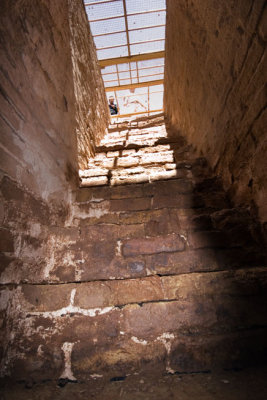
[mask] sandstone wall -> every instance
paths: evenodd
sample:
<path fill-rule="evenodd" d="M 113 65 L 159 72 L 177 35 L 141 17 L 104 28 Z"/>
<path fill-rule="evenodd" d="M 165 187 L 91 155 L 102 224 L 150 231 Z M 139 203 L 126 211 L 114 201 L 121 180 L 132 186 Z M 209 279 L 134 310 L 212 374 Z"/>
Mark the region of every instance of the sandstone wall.
<path fill-rule="evenodd" d="M 87 167 L 88 158 L 94 154 L 95 144 L 98 144 L 106 132 L 106 128 L 109 122 L 110 116 L 103 83 L 94 43 L 87 20 L 87 16 L 82 5 L 82 0 L 69 0 L 69 16 L 71 35 L 71 45 L 74 82 L 77 129 L 76 127 L 78 142 L 78 160 L 80 168 L 82 169 Z"/>
<path fill-rule="evenodd" d="M 265 176 L 266 172 L 266 90 L 265 86 L 267 65 L 265 45 L 266 41 L 266 9 L 264 0 L 215 1 L 209 0 L 204 2 L 183 0 L 179 1 L 167 0 L 166 49 L 165 92 L 165 111 L 172 124 L 179 128 L 182 133 L 186 135 L 190 143 L 194 144 L 198 151 L 206 156 L 218 174 L 222 175 L 225 188 L 229 190 L 236 204 L 248 206 L 256 205 L 262 224 L 267 218 L 267 205 L 266 201 L 267 189 Z"/>
<path fill-rule="evenodd" d="M 54 252 L 60 242 L 64 246 L 64 229 L 69 217 L 73 195 L 79 184 L 78 171 L 78 149 L 86 146 L 90 134 L 91 146 L 80 155 L 80 160 L 88 156 L 93 147 L 93 142 L 104 133 L 107 116 L 103 86 L 100 82 L 100 75 L 82 1 L 16 0 L 17 1 L 1 1 L 0 32 L 1 50 L 0 85 L 1 116 L 0 163 L 0 260 L 1 288 L 4 283 L 41 280 L 45 282 L 54 263 Z M 1 339 L 5 338 L 7 347 L 3 347 L 2 339 L 0 355 L 4 354 L 9 345 L 10 333 L 9 329 L 16 317 L 13 313 L 6 315 L 6 310 L 10 310 L 10 303 L 1 300 Z M 83 102 L 87 108 L 86 128 L 82 122 L 85 110 L 80 107 Z M 86 102 L 85 95 L 92 100 Z M 77 131 L 79 135 L 77 148 Z M 10 325 L 5 321 L 7 316 Z M 93 131 L 93 125 L 98 129 Z"/>
<path fill-rule="evenodd" d="M 38 246 L 38 219 L 29 234 L 20 236 L 21 257 L 18 261 L 13 257 L 3 273 L 0 291 L 3 324 L 1 373 L 23 381 L 38 381 L 48 379 L 70 380 L 126 378 L 129 374 L 153 367 L 164 373 L 184 373 L 209 371 L 214 368 L 240 368 L 266 360 L 266 303 L 267 278 L 264 251 L 257 224 L 245 208 L 231 208 L 219 179 L 212 174 L 204 158 L 197 157 L 183 137 L 167 138 L 164 126 L 152 127 L 149 120 L 137 128 L 135 124 L 130 127 L 125 141 L 125 130 L 122 125 L 118 126 L 119 132 L 110 132 L 103 145 L 98 148 L 100 160 L 107 162 L 111 160 L 115 170 L 120 171 L 119 165 L 130 168 L 122 170 L 128 177 L 122 176 L 110 185 L 98 187 L 78 188 L 71 223 L 63 227 L 53 223 L 53 214 L 47 234 L 47 246 Z M 176 174 L 167 177 L 160 169 L 167 160 L 175 164 Z M 147 180 L 143 162 L 153 171 L 153 181 Z M 15 209 L 20 199 L 20 193 L 11 199 Z M 6 244 L 12 252 L 12 239 L 6 235 Z M 48 218 L 47 209 L 41 207 L 43 221 Z M 5 183 L 5 193 L 12 193 L 12 188 Z M 24 201 L 34 205 L 32 198 L 28 197 Z M 27 213 L 23 223 L 27 227 Z M 139 166 L 130 166 L 137 161 Z"/>

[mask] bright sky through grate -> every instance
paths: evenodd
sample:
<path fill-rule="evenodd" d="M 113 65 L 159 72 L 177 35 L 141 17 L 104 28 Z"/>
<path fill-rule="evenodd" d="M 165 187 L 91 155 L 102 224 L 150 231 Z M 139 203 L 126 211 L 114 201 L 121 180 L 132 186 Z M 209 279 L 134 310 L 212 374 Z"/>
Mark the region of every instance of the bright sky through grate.
<path fill-rule="evenodd" d="M 165 0 L 84 0 L 85 6 L 96 47 L 99 60 L 115 59 L 164 51 L 165 45 L 165 30 L 166 8 Z M 158 91 L 153 91 L 153 81 L 162 81 L 164 77 L 164 58 L 155 58 L 121 64 L 119 63 L 102 68 L 102 75 L 106 89 L 111 88 L 106 96 L 114 95 L 116 102 L 119 106 L 120 114 L 150 113 L 156 110 L 161 111 L 163 106 L 163 85 L 157 85 Z M 134 88 L 132 86 L 143 84 L 148 82 L 148 87 Z M 131 85 L 128 90 L 120 90 L 120 86 Z M 141 94 L 137 90 L 143 89 Z"/>

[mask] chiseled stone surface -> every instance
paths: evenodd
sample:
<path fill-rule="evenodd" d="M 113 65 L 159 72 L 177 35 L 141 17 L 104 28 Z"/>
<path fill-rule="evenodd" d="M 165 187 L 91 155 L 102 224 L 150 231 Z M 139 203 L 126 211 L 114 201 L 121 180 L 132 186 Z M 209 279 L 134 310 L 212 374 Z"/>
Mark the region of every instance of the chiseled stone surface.
<path fill-rule="evenodd" d="M 259 346 L 263 346 L 263 336 L 266 331 L 263 327 L 266 323 L 266 298 L 265 294 L 267 281 L 266 268 L 252 268 L 235 271 L 221 271 L 208 274 L 203 273 L 132 280 L 121 280 L 79 284 L 60 285 L 53 289 L 50 285 L 38 286 L 25 285 L 16 288 L 10 305 L 17 313 L 18 323 L 14 330 L 13 345 L 17 350 L 17 356 L 10 354 L 11 364 L 19 379 L 26 379 L 29 375 L 37 380 L 48 361 L 50 366 L 45 376 L 52 377 L 53 372 L 59 376 L 66 368 L 66 350 L 70 353 L 68 374 L 72 373 L 75 379 L 81 379 L 89 373 L 100 373 L 108 376 L 112 373 L 134 368 L 148 362 L 155 363 L 155 357 L 164 364 L 167 372 L 201 370 L 220 364 L 228 367 L 242 362 L 242 346 L 258 352 Z M 228 349 L 237 348 L 231 360 L 227 359 Z M 7 300 L 10 289 L 2 288 L 1 294 Z M 242 328 L 241 342 L 239 347 L 236 340 Z M 54 294 L 56 308 L 48 298 Z M 251 340 L 257 340 L 257 346 L 252 346 Z M 38 362 L 39 368 L 34 367 L 33 359 Z M 26 348 L 28 358 L 23 357 Z M 217 354 L 215 350 L 216 345 L 220 349 Z M 37 301 L 44 303 L 41 308 Z M 69 291 L 69 301 L 65 294 Z M 51 359 L 53 353 L 59 355 Z M 26 329 L 29 335 L 23 335 Z"/>
<path fill-rule="evenodd" d="M 258 212 L 262 225 L 267 219 L 267 188 L 265 174 L 267 168 L 266 157 L 266 28 L 267 21 L 265 0 L 256 1 L 252 0 L 231 2 L 224 0 L 215 5 L 213 0 L 203 3 L 196 0 L 189 2 L 185 0 L 179 1 L 167 0 L 165 65 L 165 80 L 164 101 L 166 114 L 171 124 L 187 137 L 189 143 L 194 145 L 200 153 L 207 157 L 210 163 L 223 178 L 224 187 L 229 191 L 235 204 L 258 208 Z M 174 75 L 180 78 L 174 79 Z"/>
<path fill-rule="evenodd" d="M 95 147 L 105 135 L 110 118 L 103 81 L 97 57 L 95 46 L 88 22 L 88 18 L 81 0 L 68 0 L 69 16 L 71 54 L 73 69 L 73 76 L 75 99 L 76 115 L 75 115 L 77 126 L 76 130 L 78 145 L 78 160 L 80 169 L 86 167 L 88 158 L 95 155 Z"/>
<path fill-rule="evenodd" d="M 73 70 L 72 57 L 85 51 L 85 47 L 75 48 L 84 29 L 75 34 L 71 53 L 68 19 L 71 11 L 66 2 L 39 2 L 33 9 L 28 2 L 16 0 L 10 23 L 7 19 L 7 2 L 3 2 L 4 36 L 3 88 L 4 104 L 2 115 L 6 127 L 3 137 L 4 157 L 0 159 L 6 168 L 0 178 L 1 199 L 0 214 L 0 266 L 1 279 L 0 294 L 0 340 L 1 374 L 22 381 L 40 382 L 49 379 L 60 379 L 64 382 L 82 380 L 92 376 L 118 377 L 138 372 L 147 364 L 168 373 L 198 372 L 215 368 L 238 368 L 263 360 L 266 352 L 266 259 L 259 224 L 246 207 L 233 207 L 222 186 L 220 179 L 213 174 L 205 158 L 198 157 L 183 137 L 165 127 L 163 115 L 111 125 L 109 133 L 98 146 L 95 158 L 90 160 L 80 177 L 93 187 L 77 188 L 74 133 L 77 115 L 82 118 L 85 108 L 77 103 L 72 82 L 69 78 Z M 71 30 L 76 30 L 75 22 L 83 20 L 81 8 L 73 18 Z M 18 35 L 11 36 L 15 46 L 11 49 L 8 35 L 16 26 Z M 86 85 L 75 93 L 82 102 Z M 15 73 L 23 72 L 25 85 L 20 85 L 21 76 Z M 92 79 L 97 81 L 97 71 L 92 69 Z M 72 191 L 75 187 L 76 196 L 73 202 Z M 100 94 L 91 97 L 97 102 Z"/>
<path fill-rule="evenodd" d="M 95 157 L 89 159 L 88 165 L 83 167 L 79 172 L 82 187 L 109 185 L 121 185 L 139 183 L 151 182 L 159 180 L 173 179 L 189 175 L 180 169 L 178 162 L 184 159 L 188 154 L 189 148 L 182 137 L 176 138 L 174 142 L 169 136 L 164 125 L 158 125 L 159 121 L 164 123 L 164 116 L 152 116 L 141 122 L 143 123 L 138 122 L 138 127 L 132 125 L 132 120 L 127 123 L 128 130 L 121 130 L 117 125 L 117 132 L 111 124 L 106 136 L 101 141 L 97 147 Z M 176 150 L 180 147 L 180 152 Z M 180 146 L 184 146 L 183 150 Z"/>

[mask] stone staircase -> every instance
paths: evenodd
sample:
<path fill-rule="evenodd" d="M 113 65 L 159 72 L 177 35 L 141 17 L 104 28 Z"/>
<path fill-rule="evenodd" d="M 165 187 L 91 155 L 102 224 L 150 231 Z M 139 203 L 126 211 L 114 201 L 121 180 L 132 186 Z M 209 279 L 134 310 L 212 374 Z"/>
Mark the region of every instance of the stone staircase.
<path fill-rule="evenodd" d="M 107 377 L 111 379 L 125 379 L 128 374 L 139 373 L 142 369 L 154 367 L 168 373 L 206 372 L 213 368 L 238 368 L 249 364 L 251 359 L 266 355 L 266 336 L 267 332 L 266 299 L 267 274 L 264 250 L 258 225 L 247 209 L 233 208 L 222 187 L 219 177 L 212 175 L 205 159 L 196 157 L 183 138 L 167 133 L 162 118 L 153 120 L 136 122 L 132 127 L 116 126 L 102 142 L 94 159 L 89 161 L 89 169 L 80 173 L 83 187 L 78 190 L 71 223 L 59 232 L 61 247 L 52 255 L 55 267 L 51 267 L 45 284 L 22 284 L 15 297 L 21 314 L 16 340 L 22 348 L 30 348 L 41 370 L 48 364 L 52 379 L 56 376 L 69 380 Z M 26 336 L 19 333 L 36 328 L 35 335 Z M 23 372 L 25 367 L 22 356 L 18 367 Z"/>
<path fill-rule="evenodd" d="M 172 139 L 168 137 L 164 122 L 164 117 L 161 115 L 144 120 L 111 125 L 107 134 L 96 149 L 96 156 L 88 162 L 88 169 L 80 171 L 81 185 L 83 187 L 106 185 L 112 186 L 115 185 L 150 182 L 169 179 L 179 178 L 180 174 L 179 165 L 176 164 L 175 160 L 181 153 L 184 157 L 189 149 L 182 137 Z"/>

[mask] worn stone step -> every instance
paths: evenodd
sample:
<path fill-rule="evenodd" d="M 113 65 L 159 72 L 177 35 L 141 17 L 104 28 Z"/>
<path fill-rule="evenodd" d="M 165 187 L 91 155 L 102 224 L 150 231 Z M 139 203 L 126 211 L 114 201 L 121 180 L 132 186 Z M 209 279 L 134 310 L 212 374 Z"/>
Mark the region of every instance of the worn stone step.
<path fill-rule="evenodd" d="M 22 286 L 12 289 L 14 293 L 12 307 L 18 311 L 20 319 L 13 327 L 13 338 L 17 357 L 11 358 L 13 367 L 19 372 L 18 377 L 23 380 L 31 373 L 34 379 L 34 371 L 26 358 L 17 356 L 25 348 L 29 349 L 36 364 L 45 365 L 49 362 L 52 373 L 49 377 L 60 376 L 66 359 L 71 360 L 69 366 L 76 379 L 85 378 L 89 372 L 102 374 L 109 373 L 113 376 L 131 368 L 140 370 L 142 363 L 162 360 L 167 372 L 201 370 L 220 364 L 227 367 L 237 360 L 243 362 L 242 355 L 245 359 L 253 341 L 253 349 L 257 352 L 266 346 L 266 281 L 266 268 L 253 268 L 232 272 L 218 272 L 207 274 L 193 274 L 176 277 L 155 277 L 144 280 L 103 282 L 65 285 Z M 34 341 L 23 332 L 34 332 Z M 225 352 L 225 348 L 230 349 L 233 355 L 229 362 L 229 352 Z M 125 297 L 129 291 L 129 299 Z"/>
<path fill-rule="evenodd" d="M 198 298 L 208 299 L 211 296 L 223 297 L 228 296 L 230 297 L 236 293 L 236 285 L 240 284 L 239 291 L 241 297 L 244 290 L 247 297 L 254 296 L 262 293 L 267 287 L 267 269 L 263 267 L 242 269 L 234 271 L 224 271 L 212 272 L 208 274 L 202 273 L 174 275 L 170 276 L 153 276 L 145 278 L 119 280 L 87 282 L 79 284 L 72 283 L 63 285 L 36 285 L 24 284 L 18 292 L 16 301 L 19 301 L 22 310 L 26 313 L 32 312 L 33 313 L 48 313 L 62 309 L 63 314 L 66 313 L 64 309 L 73 306 L 73 312 L 79 313 L 79 309 L 88 310 L 95 308 L 101 308 L 113 306 L 123 306 L 136 303 L 145 303 L 168 300 L 168 301 L 177 300 L 183 302 L 194 301 Z"/>

